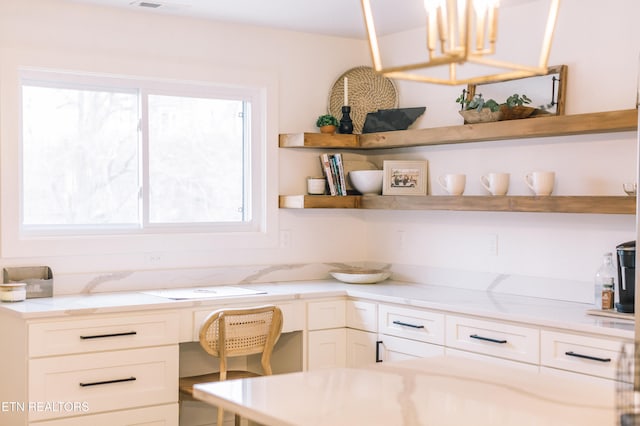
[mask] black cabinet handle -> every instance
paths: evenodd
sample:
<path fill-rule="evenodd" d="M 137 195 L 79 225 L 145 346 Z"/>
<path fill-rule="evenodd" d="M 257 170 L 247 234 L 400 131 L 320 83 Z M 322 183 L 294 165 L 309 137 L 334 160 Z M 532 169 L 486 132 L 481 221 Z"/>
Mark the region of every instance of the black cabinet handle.
<path fill-rule="evenodd" d="M 424 328 L 424 325 L 418 325 L 407 323 L 406 323 L 399 321 L 394 321 L 391 323 L 398 325 L 405 326 L 413 328 L 420 329 Z"/>
<path fill-rule="evenodd" d="M 114 333 L 110 334 L 94 335 L 88 335 L 86 336 L 82 335 L 78 337 L 81 337 L 79 338 L 84 340 L 89 339 L 95 339 L 104 338 L 115 337 L 124 336 L 135 335 L 138 333 L 135 331 L 128 331 L 130 332 Z"/>
<path fill-rule="evenodd" d="M 564 355 L 580 358 L 596 361 L 603 362 L 612 362 L 611 358 L 604 358 L 587 355 L 582 354 L 573 352 L 574 351 L 568 351 L 564 353 L 566 354 Z"/>
<path fill-rule="evenodd" d="M 480 336 L 476 334 L 474 334 L 469 336 L 470 338 L 480 340 L 486 341 L 494 343 L 502 344 L 506 344 L 507 342 L 507 340 L 503 339 L 496 339 Z"/>
<path fill-rule="evenodd" d="M 384 342 L 382 341 L 376 341 L 376 355 L 375 362 L 378 363 L 382 362 L 382 359 L 380 359 L 380 345 Z"/>
<path fill-rule="evenodd" d="M 120 379 L 107 380 L 105 381 L 91 382 L 85 383 L 81 382 L 80 381 L 79 386 L 84 387 L 95 386 L 109 384 L 125 382 L 134 381 L 136 380 L 136 377 L 132 377 Z"/>

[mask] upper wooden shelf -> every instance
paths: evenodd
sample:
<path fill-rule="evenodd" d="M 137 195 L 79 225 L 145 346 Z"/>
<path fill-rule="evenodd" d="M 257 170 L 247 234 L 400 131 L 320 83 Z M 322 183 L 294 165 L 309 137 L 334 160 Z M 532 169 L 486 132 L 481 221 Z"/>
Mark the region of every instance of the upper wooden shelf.
<path fill-rule="evenodd" d="M 639 112 L 635 109 L 570 115 L 554 116 L 442 127 L 352 135 L 337 134 L 333 135 L 314 133 L 280 134 L 279 146 L 284 148 L 291 147 L 349 149 L 380 149 L 460 143 L 557 136 L 630 131 L 637 130 Z"/>
<path fill-rule="evenodd" d="M 369 196 L 288 195 L 290 196 L 280 196 L 279 208 L 297 208 L 301 209 L 316 208 L 349 208 L 395 210 L 441 210 L 474 211 L 529 212 L 566 213 L 623 214 L 635 214 L 636 197 L 624 196 L 547 196 L 543 197 L 529 196 Z"/>

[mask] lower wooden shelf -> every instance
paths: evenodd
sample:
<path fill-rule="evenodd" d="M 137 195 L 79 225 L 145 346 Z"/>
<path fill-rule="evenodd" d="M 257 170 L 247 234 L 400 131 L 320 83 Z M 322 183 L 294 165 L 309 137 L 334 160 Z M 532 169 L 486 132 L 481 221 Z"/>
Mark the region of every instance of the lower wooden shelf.
<path fill-rule="evenodd" d="M 395 210 L 440 210 L 475 211 L 532 212 L 573 213 L 616 214 L 635 214 L 636 208 L 636 197 L 626 196 L 546 196 L 542 197 L 528 196 L 376 196 L 283 195 L 279 197 L 279 208 L 349 208 Z"/>

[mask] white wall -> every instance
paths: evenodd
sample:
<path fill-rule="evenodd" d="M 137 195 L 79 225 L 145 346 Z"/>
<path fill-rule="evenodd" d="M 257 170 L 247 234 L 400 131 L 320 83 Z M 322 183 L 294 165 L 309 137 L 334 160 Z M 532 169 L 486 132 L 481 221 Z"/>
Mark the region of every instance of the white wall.
<path fill-rule="evenodd" d="M 614 251 L 616 243 L 635 239 L 634 216 L 471 212 L 408 212 L 370 211 L 365 213 L 368 230 L 370 259 L 441 267 L 587 281 L 591 281 L 605 251 Z M 392 156 L 385 152 L 373 156 L 377 164 L 388 158 L 424 158 L 429 161 L 431 194 L 444 194 L 434 179 L 444 172 L 467 173 L 467 195 L 486 195 L 479 181 L 480 175 L 493 171 L 511 172 L 510 195 L 530 195 L 523 181 L 524 174 L 535 169 L 555 170 L 557 175 L 556 195 L 624 195 L 621 183 L 636 180 L 636 132 L 490 142 L 408 149 Z M 634 108 L 636 100 L 640 31 L 636 21 L 640 13 L 640 3 L 634 0 L 618 0 L 605 10 L 599 0 L 563 0 L 549 65 L 567 64 L 569 68 L 566 113 L 570 114 Z M 402 106 L 426 105 L 427 111 L 415 126 L 428 127 L 462 124 L 454 100 L 463 88 L 430 85 L 403 81 L 398 83 Z M 397 51 L 415 33 L 408 32 L 393 36 Z M 499 47 L 514 53 L 521 49 L 520 45 L 501 38 Z M 527 18 L 510 19 L 521 31 L 527 31 Z M 498 242 L 498 255 L 487 254 L 489 244 L 495 236 Z M 504 13 L 516 13 L 516 7 Z M 404 242 L 400 248 L 401 235 Z"/>
<path fill-rule="evenodd" d="M 367 53 L 361 41 L 227 24 L 189 18 L 168 16 L 141 9 L 108 8 L 62 0 L 1 0 L 0 5 L 0 60 L 5 84 L 14 84 L 17 66 L 32 66 L 93 72 L 185 79 L 210 78 L 221 70 L 235 70 L 239 73 L 262 74 L 276 82 L 268 117 L 274 124 L 268 142 L 274 154 L 271 163 L 274 190 L 270 202 L 273 207 L 276 201 L 278 173 L 286 183 L 288 170 L 294 166 L 278 162 L 277 133 L 315 129 L 315 118 L 325 112 L 329 89 L 337 77 L 347 69 L 365 62 Z M 363 243 L 364 227 L 361 217 L 327 212 L 298 216 L 277 211 L 278 225 L 292 234 L 287 247 L 279 247 L 276 231 L 275 245 L 259 248 L 218 246 L 190 244 L 188 249 L 178 249 L 159 240 L 152 254 L 133 250 L 124 243 L 120 249 L 104 255 L 62 256 L 54 245 L 48 255 L 37 258 L 9 258 L 5 252 L 0 260 L 0 266 L 43 264 L 51 266 L 56 274 L 127 270 L 141 270 L 233 265 L 328 261 L 339 259 L 363 260 L 365 252 Z M 11 158 L 5 157 L 3 161 L 16 163 L 18 139 L 16 96 L 17 90 L 13 87 L 3 94 L 1 117 L 3 153 L 11 153 Z M 14 176 L 3 170 L 4 183 L 12 192 L 17 186 Z M 318 159 L 307 156 L 304 163 L 316 165 Z M 87 246 L 87 252 L 101 248 Z"/>
<path fill-rule="evenodd" d="M 58 273 L 89 272 L 253 264 L 323 262 L 370 260 L 589 281 L 604 251 L 614 250 L 615 244 L 634 238 L 634 217 L 626 216 L 471 212 L 311 211 L 283 210 L 278 212 L 279 228 L 290 232 L 289 247 L 272 247 L 264 249 L 229 249 L 208 246 L 198 250 L 167 252 L 160 262 L 149 263 L 147 254 L 126 252 L 104 256 L 57 256 L 55 252 L 43 258 L 0 258 L 0 265 L 48 264 Z M 60 0 L 1 0 L 0 9 L 0 56 L 25 51 L 40 61 L 108 71 L 135 67 L 136 63 L 160 63 L 169 72 L 191 67 L 205 72 L 223 66 L 273 74 L 277 81 L 278 106 L 268 114 L 277 114 L 278 132 L 315 131 L 314 119 L 325 111 L 329 88 L 340 74 L 351 67 L 369 64 L 368 50 L 362 41 L 286 32 L 78 4 Z M 468 194 L 483 194 L 478 182 L 480 174 L 500 169 L 512 173 L 511 194 L 527 194 L 521 175 L 535 168 L 554 169 L 558 175 L 557 194 L 620 194 L 622 181 L 634 180 L 636 156 L 635 132 L 618 134 L 479 143 L 379 152 L 370 157 L 379 164 L 386 158 L 428 158 L 431 178 L 445 171 L 458 171 L 468 174 Z M 567 114 L 634 108 L 640 40 L 636 17 L 640 15 L 640 4 L 634 0 L 618 0 L 604 12 L 599 0 L 564 0 L 550 63 L 569 65 Z M 401 106 L 427 106 L 427 112 L 415 126 L 430 127 L 462 123 L 453 101 L 461 89 L 398 81 Z M 280 194 L 303 193 L 305 176 L 319 173 L 316 151 L 278 150 Z M 495 235 L 498 240 L 498 256 L 487 254 L 487 243 Z M 397 48 L 402 49 L 405 34 L 397 36 Z M 0 122 L 7 117 L 7 111 L 0 111 Z M 517 50 L 520 46 L 504 44 L 507 49 Z M 1 142 L 17 145 L 17 139 Z M 433 194 L 441 193 L 431 184 Z"/>

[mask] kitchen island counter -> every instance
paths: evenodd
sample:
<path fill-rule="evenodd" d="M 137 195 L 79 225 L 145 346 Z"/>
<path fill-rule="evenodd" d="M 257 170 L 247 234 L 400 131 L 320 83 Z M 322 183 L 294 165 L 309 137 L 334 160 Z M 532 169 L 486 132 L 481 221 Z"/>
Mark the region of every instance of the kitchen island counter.
<path fill-rule="evenodd" d="M 459 425 L 492 426 L 525 424 L 533 426 L 570 425 L 615 425 L 614 392 L 612 388 L 570 379 L 554 380 L 542 373 L 532 373 L 472 360 L 448 357 L 423 359 L 377 364 L 359 369 L 340 368 L 196 385 L 194 391 L 194 397 L 269 426 L 311 425 L 318 426 L 330 425 L 334 426 L 363 424 L 372 425 Z"/>

